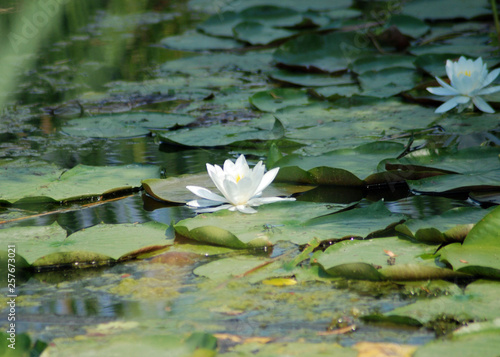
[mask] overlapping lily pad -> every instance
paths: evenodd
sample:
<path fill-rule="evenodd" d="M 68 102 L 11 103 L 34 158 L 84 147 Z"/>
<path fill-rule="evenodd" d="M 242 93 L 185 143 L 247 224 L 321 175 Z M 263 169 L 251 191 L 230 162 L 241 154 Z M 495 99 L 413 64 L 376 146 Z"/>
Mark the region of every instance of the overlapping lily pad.
<path fill-rule="evenodd" d="M 339 242 L 330 247 L 322 254 L 317 254 L 315 258 L 329 274 L 353 279 L 374 280 L 420 280 L 448 278 L 461 275 L 451 270 L 438 266 L 435 261 L 435 248 L 424 244 L 413 243 L 393 237 L 387 238 L 378 238 L 367 240 L 362 240 Z"/>
<path fill-rule="evenodd" d="M 177 36 L 171 36 L 164 38 L 161 42 L 161 44 L 169 48 L 180 50 L 194 51 L 217 50 L 235 49 L 243 46 L 242 43 L 231 39 L 214 37 L 194 32 L 188 32 Z"/>
<path fill-rule="evenodd" d="M 226 211 L 221 211 L 210 214 L 203 214 L 191 219 L 187 219 L 179 222 L 174 226 L 178 234 L 207 243 L 237 248 L 243 248 L 274 245 L 277 241 L 286 241 L 302 245 L 306 244 L 313 239 L 328 241 L 334 241 L 348 237 L 365 237 L 383 232 L 403 220 L 404 216 L 391 214 L 381 203 L 371 205 L 365 208 L 348 210 L 344 212 L 332 213 L 346 207 L 346 205 L 336 204 L 322 204 L 296 201 L 298 202 L 284 202 L 265 205 L 258 207 L 258 214 L 247 215 Z M 347 223 L 352 221 L 353 225 Z"/>
<path fill-rule="evenodd" d="M 483 321 L 500 317 L 499 311 L 496 308 L 497 298 L 500 291 L 500 286 L 495 282 L 480 280 L 468 285 L 462 293 L 457 291 L 453 294 L 444 295 L 433 299 L 427 299 L 419 300 L 413 303 L 383 314 L 390 320 L 394 320 L 395 317 L 405 317 L 412 320 L 417 321 L 421 324 L 425 324 L 431 321 L 439 318 L 445 316 L 461 321 L 467 322 L 474 321 Z"/>
<path fill-rule="evenodd" d="M 166 239 L 165 232 L 168 226 L 157 222 L 149 222 L 142 224 L 102 224 L 76 232 L 68 236 L 65 230 L 55 223 L 50 226 L 28 227 L 17 227 L 0 230 L 0 242 L 5 245 L 15 243 L 17 253 L 34 266 L 47 266 L 73 264 L 80 266 L 89 266 L 129 259 L 145 253 L 163 248 L 171 243 Z"/>
<path fill-rule="evenodd" d="M 312 156 L 306 157 L 294 154 L 286 156 L 273 163 L 273 166 L 280 167 L 280 172 L 278 173 L 277 180 L 287 182 L 297 182 L 315 184 L 349 186 L 361 186 L 370 183 L 383 183 L 396 176 L 385 175 L 377 171 L 377 164 L 386 157 L 397 157 L 404 149 L 404 145 L 391 142 L 375 142 L 350 149 L 340 149 L 329 152 L 319 156 Z"/>
<path fill-rule="evenodd" d="M 273 53 L 274 59 L 280 64 L 293 67 L 300 67 L 309 70 L 319 70 L 327 72 L 336 72 L 346 70 L 349 63 L 354 60 L 354 57 L 358 58 L 372 53 L 369 47 L 356 46 L 363 36 L 361 34 L 353 32 L 333 32 L 325 35 L 308 34 L 289 40 Z"/>
<path fill-rule="evenodd" d="M 448 263 L 457 271 L 481 276 L 499 279 L 500 275 L 500 207 L 497 207 L 489 213 L 474 226 L 465 239 L 463 244 L 457 243 L 451 244 L 445 247 L 440 250 L 441 260 Z"/>
<path fill-rule="evenodd" d="M 303 105 L 309 103 L 310 100 L 305 91 L 291 88 L 277 88 L 272 90 L 257 92 L 249 98 L 250 103 L 262 111 L 270 112 L 274 112 L 279 109 L 294 105 Z"/>
<path fill-rule="evenodd" d="M 155 131 L 156 135 L 164 142 L 176 145 L 192 146 L 197 147 L 205 147 L 224 146 L 233 144 L 244 141 L 257 141 L 276 140 L 281 139 L 284 135 L 284 129 L 279 120 L 276 120 L 272 130 L 262 130 L 254 127 L 241 125 L 213 125 L 209 127 L 202 127 L 184 130 L 180 130 L 173 132 Z"/>
<path fill-rule="evenodd" d="M 426 0 L 416 0 L 403 6 L 403 13 L 409 15 L 422 19 L 431 19 L 429 20 L 461 18 L 469 19 L 481 15 L 487 15 L 491 14 L 491 10 L 487 8 L 485 3 L 478 2 L 474 0 L 444 0 L 440 1 Z"/>
<path fill-rule="evenodd" d="M 189 115 L 177 114 L 155 113 L 130 113 L 104 115 L 70 120 L 62 129 L 63 132 L 73 136 L 79 136 L 99 138 L 114 138 L 138 136 L 149 134 L 152 129 L 166 129 L 178 126 L 184 126 L 195 121 L 195 117 Z"/>
<path fill-rule="evenodd" d="M 134 165 L 103 167 L 80 165 L 68 170 L 40 161 L 19 160 L 15 161 L 3 160 L 0 164 L 0 169 L 3 173 L 0 177 L 0 202 L 12 204 L 71 201 L 91 198 L 121 191 L 130 191 L 135 188 L 139 188 L 141 180 L 145 177 L 159 177 L 159 168 L 152 166 Z"/>
<path fill-rule="evenodd" d="M 460 207 L 449 210 L 441 215 L 428 217 L 423 219 L 415 219 L 409 220 L 400 225 L 396 226 L 396 230 L 404 236 L 417 241 L 430 244 L 437 244 L 462 242 L 475 224 L 477 222 L 488 213 L 488 210 L 474 207 Z"/>

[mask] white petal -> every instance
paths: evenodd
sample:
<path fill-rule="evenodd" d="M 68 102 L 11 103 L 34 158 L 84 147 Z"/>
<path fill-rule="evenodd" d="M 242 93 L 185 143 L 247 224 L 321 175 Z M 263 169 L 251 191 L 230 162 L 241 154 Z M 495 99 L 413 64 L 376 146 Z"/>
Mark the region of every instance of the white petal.
<path fill-rule="evenodd" d="M 486 103 L 486 101 L 480 97 L 473 97 L 472 100 L 475 106 L 482 111 L 488 113 L 494 113 L 494 111 L 492 107 Z"/>
<path fill-rule="evenodd" d="M 500 91 L 500 86 L 492 86 L 494 87 L 485 88 L 477 92 L 477 95 L 485 95 L 494 93 Z"/>
<path fill-rule="evenodd" d="M 251 199 L 248 203 L 248 205 L 253 206 L 260 206 L 260 205 L 272 203 L 282 201 L 295 201 L 295 198 L 290 198 L 272 197 L 264 197 L 260 198 L 255 198 Z"/>
<path fill-rule="evenodd" d="M 227 200 L 221 196 L 218 195 L 205 188 L 197 186 L 186 186 L 186 188 L 196 195 L 202 198 L 218 202 L 227 202 Z"/>
<path fill-rule="evenodd" d="M 454 88 L 448 84 L 438 77 L 435 77 L 439 84 L 446 89 L 450 90 L 451 91 L 456 94 L 458 94 L 458 91 Z"/>
<path fill-rule="evenodd" d="M 243 213 L 250 214 L 256 213 L 258 212 L 254 209 L 246 205 L 238 205 L 234 207 L 238 210 L 238 211 Z"/>
<path fill-rule="evenodd" d="M 279 167 L 277 167 L 267 172 L 263 177 L 258 187 L 255 192 L 257 194 L 261 193 L 262 191 L 270 185 L 277 175 L 279 171 Z"/>
<path fill-rule="evenodd" d="M 226 199 L 232 204 L 236 206 L 236 205 L 244 203 L 246 203 L 246 199 L 244 202 L 239 201 L 244 193 L 246 192 L 240 192 L 236 183 L 231 180 L 225 180 L 223 183 L 225 194 Z"/>
<path fill-rule="evenodd" d="M 435 113 L 442 113 L 446 112 L 451 109 L 457 106 L 458 104 L 457 100 L 455 99 L 458 97 L 453 97 L 438 107 L 435 111 Z"/>
<path fill-rule="evenodd" d="M 207 164 L 207 171 L 210 177 L 217 188 L 227 199 L 225 190 L 224 192 L 223 182 L 225 178 L 225 175 L 220 166 L 216 165 L 213 166 L 209 164 Z"/>
<path fill-rule="evenodd" d="M 451 60 L 447 60 L 446 63 L 446 67 L 445 65 L 447 75 L 450 80 L 452 80 L 453 76 L 453 68 L 454 70 L 453 62 Z"/>
<path fill-rule="evenodd" d="M 436 95 L 445 96 L 449 96 L 458 94 L 456 90 L 453 90 L 453 91 L 449 89 L 441 87 L 430 87 L 426 88 L 429 92 Z"/>
<path fill-rule="evenodd" d="M 482 84 L 485 87 L 490 84 L 497 78 L 500 73 L 500 68 L 497 68 L 488 74 Z"/>
<path fill-rule="evenodd" d="M 210 200 L 204 199 L 200 199 L 198 200 L 193 200 L 186 203 L 186 205 L 190 207 L 191 208 L 202 208 L 206 207 L 217 206 L 221 204 L 221 202 Z"/>
<path fill-rule="evenodd" d="M 226 205 L 222 205 L 214 207 L 207 208 L 201 209 L 197 209 L 196 212 L 199 213 L 208 213 L 226 209 L 232 210 L 230 209 L 234 207 L 235 206 L 228 204 L 224 204 Z"/>

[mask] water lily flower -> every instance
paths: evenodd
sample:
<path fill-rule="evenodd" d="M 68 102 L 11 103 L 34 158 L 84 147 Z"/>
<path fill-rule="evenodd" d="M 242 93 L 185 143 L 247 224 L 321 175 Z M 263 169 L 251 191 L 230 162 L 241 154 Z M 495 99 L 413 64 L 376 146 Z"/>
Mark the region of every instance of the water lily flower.
<path fill-rule="evenodd" d="M 453 96 L 436 109 L 434 113 L 443 113 L 459 105 L 459 112 L 472 103 L 483 112 L 494 113 L 494 110 L 479 96 L 494 93 L 500 90 L 500 86 L 486 87 L 492 83 L 500 73 L 500 68 L 488 73 L 486 64 L 484 64 L 481 57 L 475 60 L 467 59 L 461 56 L 457 62 L 447 60 L 446 65 L 446 71 L 451 85 L 449 85 L 438 77 L 435 78 L 442 87 L 430 87 L 426 89 L 433 94 L 443 96 Z"/>
<path fill-rule="evenodd" d="M 268 197 L 260 197 L 263 190 L 269 186 L 276 176 L 280 168 L 275 168 L 264 174 L 265 169 L 261 161 L 257 163 L 253 169 L 250 169 L 244 156 L 242 154 L 234 163 L 230 160 L 226 160 L 222 168 L 217 165 L 206 164 L 208 173 L 218 190 L 222 193 L 223 197 L 205 188 L 197 186 L 186 186 L 186 188 L 203 199 L 201 200 L 194 200 L 187 203 L 187 205 L 193 208 L 203 208 L 197 212 L 211 212 L 224 209 L 228 209 L 231 211 L 239 211 L 243 213 L 254 213 L 258 211 L 250 207 L 285 200 L 296 200 L 292 198 Z"/>

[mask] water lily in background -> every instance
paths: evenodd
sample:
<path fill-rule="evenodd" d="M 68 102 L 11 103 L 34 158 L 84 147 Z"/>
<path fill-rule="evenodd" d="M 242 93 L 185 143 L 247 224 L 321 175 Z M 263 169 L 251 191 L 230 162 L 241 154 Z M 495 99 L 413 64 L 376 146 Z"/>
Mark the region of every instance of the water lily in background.
<path fill-rule="evenodd" d="M 453 96 L 435 110 L 436 113 L 443 113 L 459 105 L 459 112 L 472 103 L 483 112 L 494 113 L 494 110 L 479 96 L 494 93 L 500 90 L 500 86 L 486 87 L 492 83 L 500 73 L 500 69 L 496 69 L 488 73 L 486 64 L 484 64 L 481 57 L 475 60 L 467 59 L 463 56 L 456 62 L 447 59 L 446 66 L 446 71 L 451 85 L 449 85 L 438 77 L 435 78 L 442 87 L 428 87 L 427 90 L 433 94 L 443 96 Z"/>
<path fill-rule="evenodd" d="M 292 198 L 268 197 L 260 197 L 264 189 L 268 187 L 277 175 L 279 168 L 275 168 L 264 174 L 265 168 L 260 160 L 253 169 L 250 169 L 244 156 L 242 154 L 234 163 L 230 160 L 226 160 L 222 168 L 217 165 L 206 164 L 208 173 L 218 190 L 222 193 L 223 197 L 205 188 L 197 186 L 185 186 L 193 193 L 202 198 L 202 200 L 194 200 L 187 203 L 189 207 L 200 209 L 199 212 L 211 212 L 224 209 L 228 209 L 231 211 L 239 211 L 243 213 L 254 213 L 258 211 L 250 207 L 285 200 L 296 200 Z"/>

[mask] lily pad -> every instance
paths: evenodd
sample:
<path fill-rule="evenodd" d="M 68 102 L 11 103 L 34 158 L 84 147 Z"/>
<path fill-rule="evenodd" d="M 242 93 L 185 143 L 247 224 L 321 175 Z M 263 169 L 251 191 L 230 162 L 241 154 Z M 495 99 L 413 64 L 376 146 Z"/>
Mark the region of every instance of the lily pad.
<path fill-rule="evenodd" d="M 22 203 L 75 201 L 122 191 L 130 191 L 139 188 L 141 180 L 147 177 L 159 177 L 159 168 L 151 166 L 133 165 L 106 167 L 97 167 L 82 165 L 78 165 L 71 169 L 65 170 L 41 161 L 19 160 L 15 161 L 3 160 L 0 164 L 0 169 L 3 173 L 0 177 L 0 202 L 21 204 Z"/>
<path fill-rule="evenodd" d="M 141 253 L 160 249 L 170 244 L 166 239 L 165 232 L 168 226 L 157 222 L 150 222 L 142 224 L 102 224 L 78 231 L 66 237 L 66 231 L 55 222 L 50 226 L 6 228 L 0 231 L 0 240 L 4 245 L 15 243 L 17 252 L 34 266 L 48 266 L 70 264 L 83 267 L 87 264 L 91 266 L 113 261 L 129 259 Z"/>
<path fill-rule="evenodd" d="M 330 247 L 322 254 L 315 255 L 315 258 L 329 274 L 345 277 L 351 279 L 374 280 L 420 280 L 448 278 L 459 275 L 451 270 L 440 267 L 435 263 L 434 248 L 424 244 L 413 243 L 393 237 L 387 238 L 378 238 L 367 240 L 360 240 L 340 242 Z"/>
<path fill-rule="evenodd" d="M 402 307 L 397 308 L 392 311 L 383 314 L 389 318 L 406 316 L 418 321 L 422 324 L 426 324 L 443 316 L 447 316 L 463 322 L 477 321 L 481 321 L 499 318 L 500 314 L 496 307 L 498 294 L 500 293 L 500 285 L 494 282 L 479 280 L 468 285 L 463 293 L 456 293 L 449 295 L 445 295 L 432 299 L 423 299 Z"/>
<path fill-rule="evenodd" d="M 279 120 L 275 120 L 272 130 L 261 130 L 255 127 L 239 125 L 214 125 L 207 127 L 202 127 L 180 131 L 171 132 L 155 131 L 156 135 L 164 142 L 176 145 L 199 147 L 205 147 L 224 146 L 233 144 L 244 141 L 255 141 L 276 140 L 284 137 L 284 128 Z"/>
<path fill-rule="evenodd" d="M 252 21 L 244 21 L 235 26 L 233 29 L 236 39 L 242 41 L 247 42 L 253 45 L 266 45 L 271 43 L 275 41 L 285 39 L 292 36 L 297 33 L 293 31 L 266 26 L 258 22 Z"/>
<path fill-rule="evenodd" d="M 476 224 L 469 233 L 462 244 L 456 243 L 448 245 L 440 250 L 441 256 L 441 260 L 450 264 L 456 271 L 482 276 L 499 279 L 500 275 L 500 207 L 496 207 Z"/>
<path fill-rule="evenodd" d="M 198 56 L 183 58 L 165 62 L 161 67 L 162 71 L 179 72 L 190 74 L 195 74 L 199 72 L 207 73 L 215 73 L 226 70 L 255 72 L 273 68 L 269 65 L 272 60 L 272 56 L 271 52 L 265 51 L 253 51 L 244 55 L 229 53 L 220 53 L 204 54 L 202 61 Z"/>
<path fill-rule="evenodd" d="M 352 32 L 333 32 L 325 35 L 308 34 L 297 37 L 288 41 L 275 51 L 273 57 L 279 63 L 287 66 L 296 67 L 302 67 L 307 70 L 311 70 L 315 69 L 327 72 L 336 72 L 346 70 L 349 63 L 353 61 L 354 57 L 359 58 L 360 56 L 373 54 L 367 42 L 363 42 L 363 36 L 358 33 Z M 362 42 L 366 46 L 359 46 Z"/>
<path fill-rule="evenodd" d="M 303 105 L 309 103 L 309 98 L 305 91 L 291 88 L 278 88 L 270 90 L 258 92 L 249 98 L 250 103 L 262 111 L 269 112 L 276 112 L 278 109 L 293 105 Z"/>
<path fill-rule="evenodd" d="M 365 178 L 371 183 L 380 182 L 386 182 L 389 176 L 378 175 L 377 168 L 378 162 L 388 157 L 394 157 L 398 155 L 404 150 L 404 145 L 391 142 L 375 142 L 369 144 L 363 145 L 353 149 L 340 149 L 329 152 L 319 156 L 312 156 L 306 157 L 294 154 L 284 157 L 273 164 L 281 169 L 276 180 L 286 182 L 296 182 L 314 184 L 349 186 L 357 186 L 366 185 Z"/>
<path fill-rule="evenodd" d="M 462 242 L 470 231 L 478 221 L 488 213 L 488 210 L 472 207 L 460 207 L 449 210 L 442 214 L 422 219 L 415 219 L 409 220 L 395 227 L 395 229 L 404 236 L 409 237 L 410 239 L 429 244 L 437 244 Z"/>
<path fill-rule="evenodd" d="M 388 68 L 376 72 L 372 71 L 363 73 L 358 78 L 363 89 L 361 94 L 367 96 L 372 96 L 382 98 L 386 98 L 411 89 L 420 81 L 420 78 L 415 70 L 404 68 Z"/>
<path fill-rule="evenodd" d="M 249 215 L 225 210 L 207 214 L 202 214 L 192 218 L 183 220 L 174 225 L 176 232 L 183 236 L 206 243 L 234 248 L 245 248 L 270 246 L 280 240 L 289 241 L 298 244 L 305 244 L 312 239 L 314 233 L 310 233 L 307 228 L 302 226 L 308 219 L 326 214 L 345 207 L 345 205 L 332 205 L 303 202 L 280 202 L 258 206 L 257 213 Z"/>
<path fill-rule="evenodd" d="M 401 33 L 405 35 L 409 36 L 413 38 L 418 38 L 422 36 L 429 31 L 430 27 L 423 21 L 415 17 L 401 14 L 392 15 L 386 25 L 387 26 L 396 26 Z"/>
<path fill-rule="evenodd" d="M 430 20 L 463 18 L 468 19 L 482 15 L 491 15 L 491 10 L 486 7 L 486 3 L 478 2 L 474 0 L 442 0 L 438 1 L 428 0 L 415 0 L 409 3 L 408 3 L 403 6 L 403 14 L 410 15 L 423 20 L 427 19 Z"/>
<path fill-rule="evenodd" d="M 353 0 L 337 0 L 333 2 L 328 0 L 311 0 L 307 2 L 299 0 L 288 0 L 286 3 L 286 7 L 300 12 L 308 10 L 313 10 L 317 11 L 341 8 L 347 8 L 353 5 Z M 236 0 L 226 5 L 225 9 L 236 11 L 241 11 L 250 7 L 257 6 L 269 5 L 269 0 Z"/>
<path fill-rule="evenodd" d="M 230 39 L 213 37 L 194 32 L 188 32 L 177 36 L 169 36 L 160 41 L 162 45 L 169 48 L 178 50 L 193 51 L 220 50 L 225 50 L 239 48 L 244 45 L 240 42 Z"/>
<path fill-rule="evenodd" d="M 324 74 L 318 74 L 308 73 L 294 72 L 283 70 L 279 70 L 277 71 L 273 71 L 268 75 L 273 79 L 282 82 L 301 86 L 318 87 L 340 85 L 350 84 L 355 83 L 350 75 L 333 76 Z"/>
<path fill-rule="evenodd" d="M 180 114 L 150 113 L 142 112 L 144 113 L 134 113 L 114 114 L 95 116 L 88 118 L 81 118 L 69 120 L 66 126 L 62 127 L 62 131 L 72 136 L 77 136 L 101 138 L 110 138 L 131 137 L 149 134 L 152 129 L 165 129 L 177 126 L 184 126 L 193 122 L 197 119 L 193 116 Z"/>
<path fill-rule="evenodd" d="M 385 55 L 383 56 L 373 56 L 369 57 L 361 58 L 353 62 L 352 67 L 353 71 L 359 74 L 372 71 L 379 71 L 390 68 L 399 68 L 414 69 L 415 67 L 414 63 L 415 57 L 404 55 Z"/>

